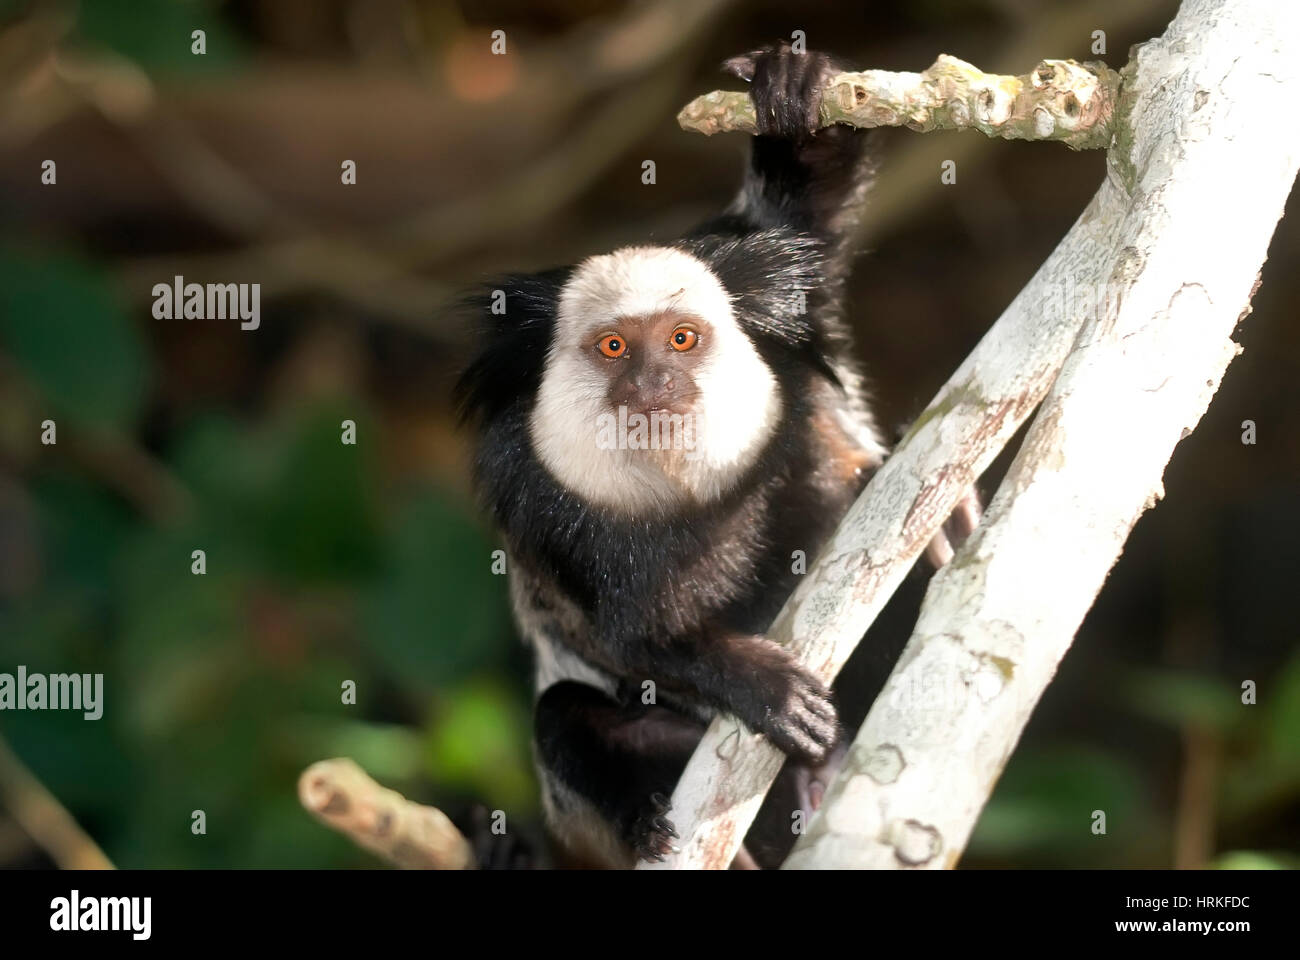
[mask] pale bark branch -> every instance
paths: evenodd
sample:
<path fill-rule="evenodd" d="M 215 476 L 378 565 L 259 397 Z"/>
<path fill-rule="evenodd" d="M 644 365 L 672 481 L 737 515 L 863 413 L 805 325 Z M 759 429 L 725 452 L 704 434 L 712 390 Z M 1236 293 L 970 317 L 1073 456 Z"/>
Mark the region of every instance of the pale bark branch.
<path fill-rule="evenodd" d="M 978 530 L 932 582 L 911 640 L 853 744 L 848 759 L 786 867 L 949 867 L 958 860 L 990 791 L 1138 517 L 1162 496 L 1161 476 L 1174 448 L 1197 425 L 1238 347 L 1230 336 L 1247 309 L 1266 249 L 1300 164 L 1300 132 L 1284 118 L 1300 91 L 1300 20 L 1296 5 L 1250 0 L 1187 0 L 1162 38 L 1140 46 L 1125 73 L 1122 110 L 1106 181 L 1091 210 L 1115 224 L 1109 251 L 1082 272 L 1108 283 Z M 1082 831 L 1094 805 L 1080 797 Z"/>
<path fill-rule="evenodd" d="M 1080 277 L 1105 277 L 1091 272 L 1112 253 L 1116 221 L 1095 200 L 915 423 L 846 516 L 772 626 L 769 635 L 787 645 L 825 682 L 833 679 L 885 603 L 975 478 L 984 471 L 1048 391 L 1083 319 L 1066 308 Z M 680 851 L 661 864 L 642 864 L 638 869 L 724 868 L 729 864 L 782 762 L 782 754 L 764 740 L 745 731 L 733 717 L 715 718 L 689 763 L 673 797 L 673 818 L 683 838 Z"/>
<path fill-rule="evenodd" d="M 1087 454 L 1066 455 L 1060 411 L 1040 417 L 1025 451 L 995 501 L 998 511 L 936 580 L 910 644 L 791 865 L 950 865 L 957 857 L 1015 740 L 1169 456 L 1168 425 L 1149 405 L 1110 393 L 1109 363 L 1118 375 L 1157 368 L 1168 375 L 1126 384 L 1143 396 L 1170 397 L 1168 383 L 1202 385 L 1178 410 L 1179 430 L 1197 420 L 1232 352 L 1223 342 L 1245 301 L 1295 171 L 1295 134 L 1290 129 L 1279 142 L 1266 118 L 1281 115 L 1294 74 L 1278 50 L 1293 13 L 1249 0 L 1189 1 L 1167 35 L 1145 47 L 1126 72 L 1131 88 L 1111 96 L 1121 115 L 1111 119 L 1108 180 L 1059 246 L 921 417 L 843 521 L 770 632 L 824 679 L 831 680 L 943 519 L 1043 397 L 1087 317 L 1096 317 L 1100 290 L 1101 320 L 1090 320 L 1072 363 L 1100 338 L 1111 351 L 1095 354 L 1085 398 L 1071 403 L 1069 417 L 1090 423 Z M 783 759 L 772 747 L 727 717 L 714 720 L 673 795 L 682 850 L 663 864 L 641 868 L 725 867 L 735 853 Z M 1068 477 L 1074 514 L 1055 502 L 1019 528 L 1006 550 L 1002 620 L 982 617 L 971 584 L 988 584 L 979 574 L 998 558 L 987 552 L 1016 496 L 1032 505 L 1040 501 L 1030 484 Z M 968 694 L 927 712 L 907 696 L 926 676 L 955 677 Z M 1210 293 L 1200 279 L 1225 275 L 1213 262 L 1227 224 L 1250 242 L 1234 251 L 1232 278 Z M 1220 338 L 1199 353 L 1146 337 L 1148 321 L 1177 332 L 1176 320 L 1196 325 L 1184 339 Z M 1143 486 L 1138 510 L 1114 513 L 1115 502 L 1100 495 L 1099 475 Z M 1253 59 L 1244 68 L 1232 39 L 1195 32 L 1194 26 L 1223 15 Z M 1090 535 L 1108 548 L 1092 558 L 1089 576 L 1078 576 L 1074 539 Z M 1039 645 L 1037 633 L 999 634 L 1004 622 L 1053 629 L 1053 642 Z M 1139 434 L 1142 457 L 1127 458 L 1115 448 Z M 945 772 L 948 762 L 972 773 L 955 785 Z M 876 796 L 903 783 L 897 803 L 881 804 Z M 973 647 L 963 647 L 963 629 L 979 638 Z M 1183 212 L 1168 206 L 1172 196 L 1189 205 Z M 1174 213 L 1187 213 L 1179 226 L 1170 226 Z"/>
<path fill-rule="evenodd" d="M 473 869 L 476 865 L 471 844 L 440 810 L 408 800 L 395 791 L 381 786 L 372 779 L 351 759 L 322 760 L 308 768 L 299 778 L 299 797 L 303 806 L 323 823 L 347 836 L 357 844 L 399 867 L 418 869 Z"/>
<path fill-rule="evenodd" d="M 113 869 L 113 865 L 98 845 L 80 826 L 75 819 L 32 773 L 4 741 L 0 739 L 0 804 L 31 839 L 62 869 Z"/>
<path fill-rule="evenodd" d="M 1101 62 L 1043 59 L 1029 73 L 1019 76 L 987 74 L 963 60 L 944 54 L 922 73 L 872 70 L 839 74 L 826 85 L 820 116 L 822 127 L 840 123 L 862 128 L 901 126 L 918 132 L 973 129 L 993 138 L 1059 141 L 1074 149 L 1107 148 L 1111 139 L 1111 121 L 1119 85 L 1119 75 Z M 754 103 L 748 93 L 715 91 L 695 99 L 678 113 L 678 122 L 684 129 L 709 134 L 720 132 L 757 133 Z"/>
<path fill-rule="evenodd" d="M 980 137 L 900 137 L 889 145 L 889 162 L 880 167 L 870 195 L 870 213 L 860 222 L 856 239 L 859 249 L 878 247 L 880 238 L 890 236 L 900 224 L 911 221 L 925 205 L 935 205 L 948 191 L 934 189 L 935 175 L 945 160 L 951 160 L 968 184 L 999 153 Z M 1160 22 L 1169 5 L 1165 0 L 1090 0 L 1086 3 L 1037 5 L 1028 10 L 1021 27 L 1004 35 L 995 51 L 982 56 L 990 64 L 1026 64 L 1035 62 L 1043 51 L 1071 48 L 1102 24 L 1113 39 Z"/>

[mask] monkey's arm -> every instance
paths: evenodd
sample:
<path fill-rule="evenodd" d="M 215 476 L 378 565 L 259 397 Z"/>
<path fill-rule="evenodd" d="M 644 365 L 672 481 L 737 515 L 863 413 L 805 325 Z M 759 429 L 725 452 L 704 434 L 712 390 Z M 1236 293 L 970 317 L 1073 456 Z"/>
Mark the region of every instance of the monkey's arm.
<path fill-rule="evenodd" d="M 622 667 L 622 676 L 653 680 L 668 692 L 707 703 L 712 708 L 737 716 L 751 730 L 764 734 L 787 755 L 815 763 L 821 761 L 835 744 L 839 732 L 837 716 L 826 687 L 795 661 L 786 649 L 764 637 L 740 634 L 723 629 L 706 627 L 701 631 L 665 640 L 622 645 L 626 659 Z"/>
<path fill-rule="evenodd" d="M 837 245 L 853 229 L 872 172 L 865 151 L 866 132 L 842 125 L 818 129 L 822 91 L 829 78 L 845 69 L 824 53 L 811 51 L 798 55 L 784 43 L 728 59 L 723 70 L 751 83 L 751 96 L 755 105 L 759 134 L 752 138 L 749 163 L 740 194 L 713 228 L 725 229 L 729 220 L 733 228 L 765 229 L 786 226 L 817 235 Z"/>

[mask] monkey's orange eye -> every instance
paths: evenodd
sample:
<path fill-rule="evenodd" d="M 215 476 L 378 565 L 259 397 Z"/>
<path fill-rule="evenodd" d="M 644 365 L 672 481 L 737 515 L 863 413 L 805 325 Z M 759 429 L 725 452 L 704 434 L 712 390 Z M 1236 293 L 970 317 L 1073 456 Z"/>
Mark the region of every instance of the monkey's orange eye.
<path fill-rule="evenodd" d="M 610 334 L 601 338 L 598 344 L 600 350 L 606 357 L 613 358 L 617 358 L 626 353 L 627 347 L 625 340 L 616 334 Z"/>
<path fill-rule="evenodd" d="M 684 351 L 689 350 L 695 346 L 698 340 L 698 336 L 696 332 L 688 327 L 678 327 L 673 332 L 670 338 L 670 342 L 674 349 L 678 351 Z"/>

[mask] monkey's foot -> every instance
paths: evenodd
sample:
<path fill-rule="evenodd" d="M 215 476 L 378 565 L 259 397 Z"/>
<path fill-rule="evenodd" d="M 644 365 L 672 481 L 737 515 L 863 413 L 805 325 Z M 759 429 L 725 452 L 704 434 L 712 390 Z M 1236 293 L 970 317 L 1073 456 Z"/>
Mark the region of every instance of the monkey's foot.
<path fill-rule="evenodd" d="M 469 838 L 475 854 L 475 858 L 479 868 L 487 870 L 504 870 L 533 869 L 537 867 L 537 859 L 529 843 L 514 833 L 497 835 L 492 828 L 492 815 L 483 804 L 475 804 L 471 810 Z"/>
<path fill-rule="evenodd" d="M 668 854 L 675 850 L 673 842 L 679 836 L 672 822 L 663 816 L 672 809 L 670 800 L 661 793 L 651 793 L 648 804 L 642 814 L 634 822 L 630 830 L 630 841 L 639 859 L 651 862 L 662 862 Z"/>

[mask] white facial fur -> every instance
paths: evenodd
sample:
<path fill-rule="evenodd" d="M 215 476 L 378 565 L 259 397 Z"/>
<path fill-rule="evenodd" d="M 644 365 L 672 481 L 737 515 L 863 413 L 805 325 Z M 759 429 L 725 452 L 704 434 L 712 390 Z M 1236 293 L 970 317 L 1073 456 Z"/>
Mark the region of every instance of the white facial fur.
<path fill-rule="evenodd" d="M 554 331 L 529 429 L 536 454 L 560 483 L 589 502 L 625 513 L 639 513 L 691 503 L 706 503 L 724 494 L 753 463 L 781 415 L 782 404 L 776 379 L 736 321 L 728 293 L 705 262 L 681 250 L 663 247 L 629 247 L 581 262 L 561 293 Z M 601 415 L 616 415 L 607 398 L 609 375 L 591 357 L 596 338 L 623 318 L 649 316 L 669 311 L 699 317 L 709 325 L 709 335 L 700 348 L 708 351 L 693 372 L 698 397 L 694 403 L 696 433 L 691 450 L 610 449 L 600 442 Z"/>

